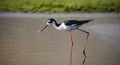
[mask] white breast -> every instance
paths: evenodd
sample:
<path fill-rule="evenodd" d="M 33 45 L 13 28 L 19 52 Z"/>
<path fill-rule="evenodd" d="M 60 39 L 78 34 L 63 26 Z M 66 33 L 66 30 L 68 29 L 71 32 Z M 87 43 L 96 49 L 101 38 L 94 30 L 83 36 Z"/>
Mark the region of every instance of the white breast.
<path fill-rule="evenodd" d="M 58 27 L 54 27 L 57 29 L 61 31 L 70 31 L 75 29 L 79 27 L 80 26 L 78 26 L 75 24 L 69 25 L 71 26 L 67 26 L 63 23 Z"/>

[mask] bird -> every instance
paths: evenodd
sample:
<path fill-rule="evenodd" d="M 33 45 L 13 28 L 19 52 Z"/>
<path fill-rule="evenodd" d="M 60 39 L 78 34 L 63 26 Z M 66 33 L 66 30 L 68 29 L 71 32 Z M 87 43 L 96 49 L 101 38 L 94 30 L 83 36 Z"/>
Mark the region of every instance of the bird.
<path fill-rule="evenodd" d="M 82 27 L 82 25 L 94 20 L 94 19 L 80 20 L 66 20 L 60 23 L 56 23 L 58 22 L 53 18 L 49 18 L 47 22 L 47 24 L 42 30 L 41 28 L 41 32 L 50 25 L 51 25 L 56 29 L 60 31 L 64 31 L 69 32 L 70 36 L 71 43 L 70 50 L 70 65 L 72 65 L 72 53 L 73 47 L 74 43 L 73 45 L 72 33 L 70 33 L 74 30 L 78 30 L 83 32 L 87 34 L 84 44 L 83 55 L 84 55 L 83 64 L 84 65 L 86 60 L 86 51 L 87 41 L 89 36 L 89 32 L 79 28 L 81 25 Z"/>

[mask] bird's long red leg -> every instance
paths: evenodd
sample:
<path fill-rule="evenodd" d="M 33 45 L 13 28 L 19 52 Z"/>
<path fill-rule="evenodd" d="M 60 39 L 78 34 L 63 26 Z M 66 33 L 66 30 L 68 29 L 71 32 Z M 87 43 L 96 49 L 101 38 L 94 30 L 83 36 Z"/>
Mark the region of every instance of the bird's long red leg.
<path fill-rule="evenodd" d="M 79 30 L 86 33 L 87 35 L 85 40 L 84 45 L 83 53 L 85 57 L 83 61 L 83 65 L 84 65 L 84 64 L 86 60 L 86 51 L 87 41 L 89 36 L 89 32 L 85 31 L 81 29 L 77 29 Z"/>
<path fill-rule="evenodd" d="M 70 65 L 72 65 L 72 56 L 73 44 L 72 35 L 70 30 L 70 38 L 71 42 L 70 53 Z"/>

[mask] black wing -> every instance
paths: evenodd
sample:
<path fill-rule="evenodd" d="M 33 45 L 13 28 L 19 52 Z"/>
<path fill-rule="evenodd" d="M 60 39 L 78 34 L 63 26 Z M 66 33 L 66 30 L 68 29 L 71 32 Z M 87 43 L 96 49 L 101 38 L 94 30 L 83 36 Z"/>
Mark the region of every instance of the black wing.
<path fill-rule="evenodd" d="M 80 25 L 87 23 L 93 20 L 94 19 L 90 19 L 88 20 L 68 20 L 64 21 L 65 25 L 69 26 L 69 25 L 73 24 Z"/>

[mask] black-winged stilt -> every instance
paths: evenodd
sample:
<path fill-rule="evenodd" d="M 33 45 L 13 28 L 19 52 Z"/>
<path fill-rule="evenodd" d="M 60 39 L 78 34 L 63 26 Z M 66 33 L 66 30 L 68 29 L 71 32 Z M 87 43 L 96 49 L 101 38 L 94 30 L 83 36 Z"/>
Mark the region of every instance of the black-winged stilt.
<path fill-rule="evenodd" d="M 72 65 L 72 55 L 73 43 L 71 31 L 76 29 L 83 32 L 87 34 L 84 44 L 84 48 L 83 51 L 84 57 L 85 57 L 83 61 L 83 65 L 84 65 L 84 64 L 86 60 L 86 54 L 85 50 L 86 52 L 87 41 L 89 36 L 89 32 L 85 31 L 86 30 L 79 29 L 80 26 L 93 20 L 94 19 L 84 20 L 67 20 L 59 24 L 57 23 L 55 19 L 51 18 L 49 19 L 48 20 L 47 25 L 40 31 L 43 31 L 47 26 L 51 25 L 55 28 L 61 31 L 69 31 L 70 33 L 71 46 L 70 51 L 70 65 Z"/>

